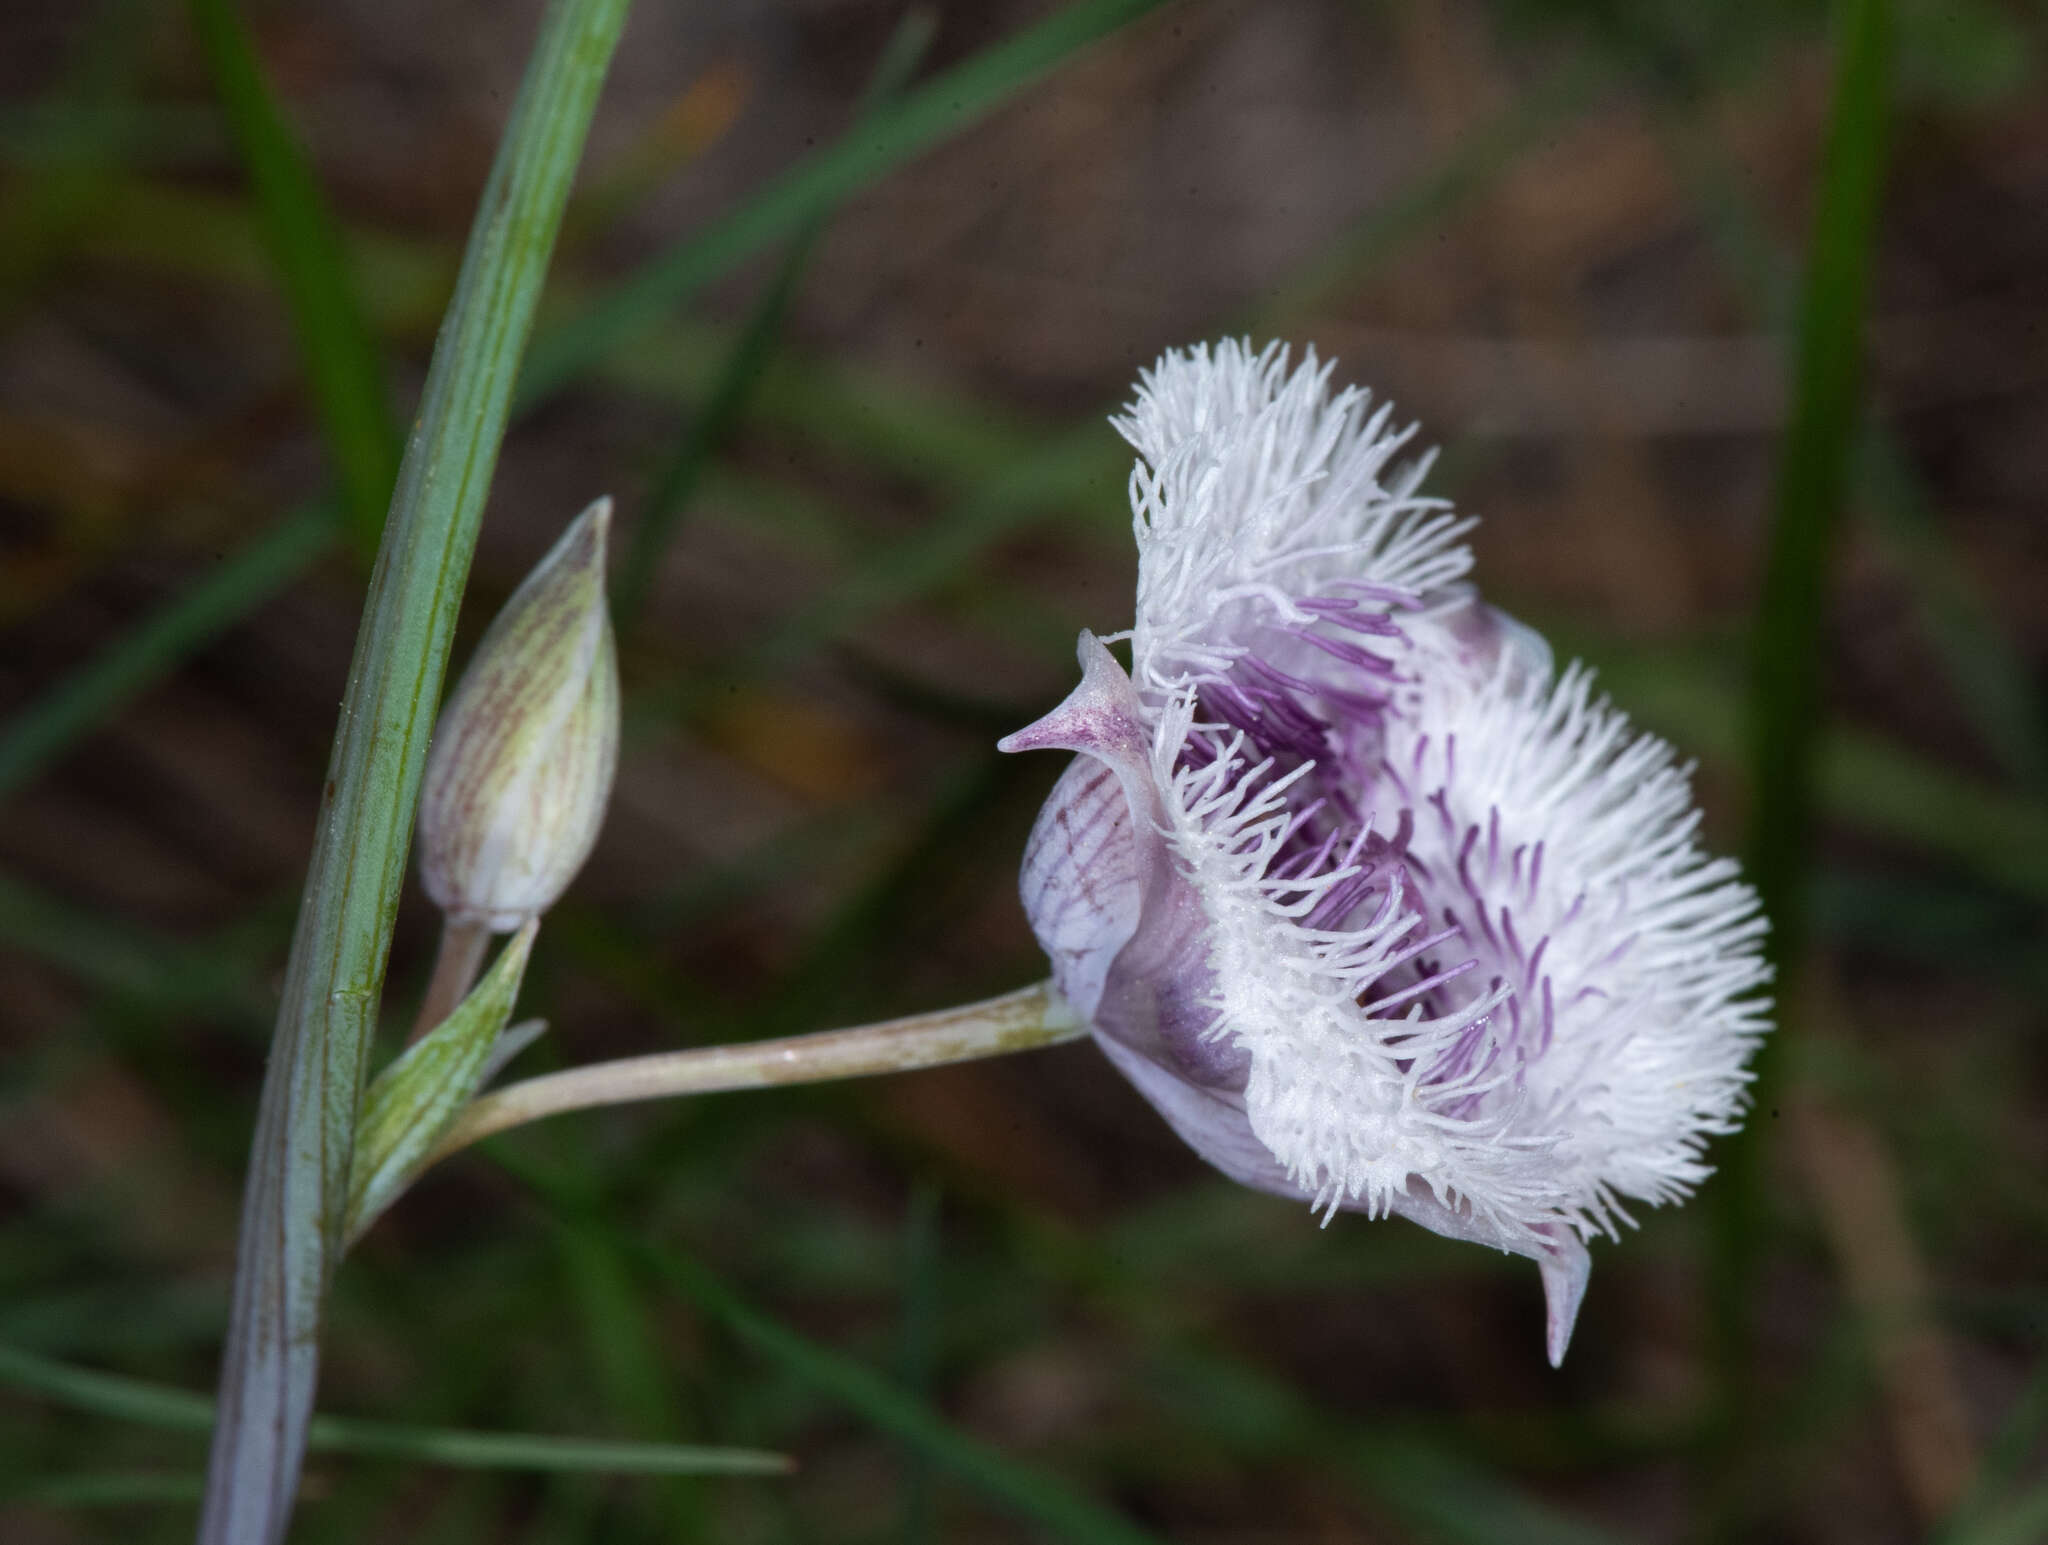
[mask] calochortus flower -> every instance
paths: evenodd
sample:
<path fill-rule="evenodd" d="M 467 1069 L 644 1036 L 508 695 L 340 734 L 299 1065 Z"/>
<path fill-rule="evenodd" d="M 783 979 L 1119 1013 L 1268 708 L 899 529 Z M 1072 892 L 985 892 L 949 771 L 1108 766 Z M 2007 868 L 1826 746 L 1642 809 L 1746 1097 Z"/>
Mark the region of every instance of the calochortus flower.
<path fill-rule="evenodd" d="M 495 617 L 440 717 L 424 777 L 418 823 L 423 888 L 453 924 L 505 933 L 552 906 L 585 861 L 597 837 L 614 776 L 619 735 L 619 696 L 615 647 L 605 596 L 605 557 L 612 502 L 606 497 L 581 514 Z"/>
<path fill-rule="evenodd" d="M 1130 485 L 1141 561 L 1129 673 L 1093 635 L 1081 635 L 1082 684 L 1056 711 L 1001 744 L 1077 751 L 1033 829 L 1022 867 L 1022 899 L 1060 988 L 1111 1060 L 1200 1154 L 1235 1180 L 1333 1212 L 1398 1213 L 1440 1233 L 1520 1253 L 1539 1264 L 1549 1306 L 1547 1352 L 1561 1360 L 1588 1276 L 1587 1238 L 1628 1221 L 1627 1205 L 1680 1199 L 1705 1176 L 1704 1141 L 1740 1124 L 1748 1057 L 1767 1027 L 1758 903 L 1731 863 L 1702 853 L 1686 774 L 1662 740 L 1635 733 L 1576 664 L 1558 673 L 1542 638 L 1482 602 L 1468 584 L 1467 522 L 1417 492 L 1428 458 L 1397 460 L 1410 436 L 1356 389 L 1330 395 L 1327 367 L 1229 343 L 1165 355 L 1116 426 L 1139 452 Z"/>

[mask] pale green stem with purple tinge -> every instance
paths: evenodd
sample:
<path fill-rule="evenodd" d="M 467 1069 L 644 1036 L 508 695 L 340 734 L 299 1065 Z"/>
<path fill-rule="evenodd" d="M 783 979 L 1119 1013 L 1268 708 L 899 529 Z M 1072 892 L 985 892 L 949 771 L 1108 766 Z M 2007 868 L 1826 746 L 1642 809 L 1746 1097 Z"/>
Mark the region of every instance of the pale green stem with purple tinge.
<path fill-rule="evenodd" d="M 512 1084 L 474 1100 L 426 1159 L 429 1165 L 481 1139 L 538 1119 L 575 1110 L 685 1095 L 829 1081 L 940 1066 L 1059 1044 L 1080 1037 L 1087 1029 L 1048 981 L 1009 994 L 969 1005 L 852 1028 L 779 1039 L 655 1054 L 589 1065 Z"/>
<path fill-rule="evenodd" d="M 466 997 L 476 980 L 492 934 L 484 924 L 446 920 L 444 924 L 434 969 L 407 1042 L 412 1045 L 442 1023 Z"/>
<path fill-rule="evenodd" d="M 627 0 L 553 0 L 493 167 L 431 364 L 370 586 L 331 761 L 252 1144 L 199 1539 L 203 1545 L 275 1545 L 284 1536 L 295 1496 L 314 1398 L 323 1298 L 342 1250 L 358 1112 L 427 744 L 460 598 L 552 246 L 601 85 L 623 24 Z"/>

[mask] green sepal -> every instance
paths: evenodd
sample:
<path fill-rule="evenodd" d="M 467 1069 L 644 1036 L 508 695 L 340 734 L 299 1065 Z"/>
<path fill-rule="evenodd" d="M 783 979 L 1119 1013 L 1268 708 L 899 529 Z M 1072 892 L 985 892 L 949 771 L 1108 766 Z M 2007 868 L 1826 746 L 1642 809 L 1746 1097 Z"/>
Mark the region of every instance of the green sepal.
<path fill-rule="evenodd" d="M 344 1237 L 349 1246 L 404 1192 L 438 1141 L 482 1085 L 514 1006 L 538 923 L 535 919 L 516 932 L 480 982 L 444 1021 L 385 1068 L 368 1087 L 358 1116 Z"/>

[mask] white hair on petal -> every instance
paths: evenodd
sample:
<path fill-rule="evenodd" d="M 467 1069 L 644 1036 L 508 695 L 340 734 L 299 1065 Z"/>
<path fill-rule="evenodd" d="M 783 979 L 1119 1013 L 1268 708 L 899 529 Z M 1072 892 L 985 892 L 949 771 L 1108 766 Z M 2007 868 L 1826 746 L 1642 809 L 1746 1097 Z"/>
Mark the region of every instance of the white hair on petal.
<path fill-rule="evenodd" d="M 1317 872 L 1276 877 L 1270 872 L 1293 818 L 1285 793 L 1308 769 L 1273 778 L 1270 763 L 1250 763 L 1242 736 L 1220 741 L 1219 754 L 1202 766 L 1179 765 L 1180 748 L 1198 728 L 1194 694 L 1183 689 L 1170 697 L 1155 726 L 1154 776 L 1164 795 L 1167 839 L 1201 899 L 1208 922 L 1216 1035 L 1228 1037 L 1251 1054 L 1247 1109 L 1254 1132 L 1321 1211 L 1355 1200 L 1382 1216 L 1417 1175 L 1447 1207 L 1469 1212 L 1512 1234 L 1530 1231 L 1556 1214 L 1566 1200 L 1548 1180 L 1545 1157 L 1560 1138 L 1513 1132 L 1511 1111 L 1461 1118 L 1443 1113 L 1444 1095 L 1484 1091 L 1478 1075 L 1451 1089 L 1424 1091 L 1420 1082 L 1429 1063 L 1496 1010 L 1507 994 L 1496 991 L 1446 1017 L 1368 1017 L 1359 1000 L 1423 945 L 1424 921 L 1405 899 L 1397 874 L 1374 916 L 1352 928 L 1309 928 L 1300 920 L 1324 894 L 1359 871 L 1341 860 Z"/>
<path fill-rule="evenodd" d="M 1251 620 L 1304 624 L 1312 619 L 1295 602 L 1337 586 L 1365 584 L 1413 597 L 1450 583 L 1469 571 L 1472 556 L 1459 539 L 1475 522 L 1452 515 L 1445 501 L 1417 495 L 1434 453 L 1394 464 L 1415 428 L 1394 429 L 1387 405 L 1368 415 L 1369 393 L 1354 387 L 1330 395 L 1329 370 L 1310 348 L 1290 375 L 1287 348 L 1276 343 L 1254 353 L 1247 342 L 1229 340 L 1168 353 L 1141 375 L 1136 397 L 1113 423 L 1140 454 L 1129 483 L 1141 563 L 1133 640 L 1134 680 L 1152 697 L 1196 676 L 1217 674 L 1243 651 L 1241 636 Z"/>
<path fill-rule="evenodd" d="M 1532 1240 L 1557 1224 L 1612 1233 L 1626 1197 L 1656 1204 L 1680 1196 L 1704 1177 L 1703 1140 L 1738 1123 L 1750 1051 L 1766 1027 L 1767 1005 L 1746 995 L 1767 978 L 1755 894 L 1697 847 L 1688 776 L 1664 741 L 1636 734 L 1576 665 L 1555 678 L 1541 639 L 1450 588 L 1471 569 L 1466 520 L 1417 492 L 1428 458 L 1394 465 L 1411 436 L 1356 388 L 1335 393 L 1312 350 L 1290 374 L 1286 349 L 1227 342 L 1164 355 L 1116 425 L 1140 454 L 1130 484 L 1140 559 L 1132 671 L 1151 729 L 1166 839 L 1207 916 L 1212 1030 L 1249 1053 L 1245 1104 L 1252 1131 L 1320 1210 L 1351 1203 L 1384 1215 L 1418 1178 L 1445 1208 L 1509 1237 Z M 1281 769 L 1240 732 L 1199 719 L 1201 690 L 1247 656 L 1317 625 L 1309 600 L 1350 595 L 1393 616 L 1401 635 L 1378 765 L 1327 770 L 1414 813 L 1413 878 L 1392 862 L 1376 902 L 1327 927 L 1312 923 L 1319 902 L 1360 874 L 1357 846 L 1275 869 L 1302 819 L 1290 797 L 1317 763 Z M 1475 969 L 1425 975 L 1424 951 L 1454 935 Z M 1454 626 L 1459 608 L 1493 630 L 1492 654 Z M 1472 879 L 1477 831 L 1485 874 Z"/>
<path fill-rule="evenodd" d="M 1746 1062 L 1768 1027 L 1769 1002 L 1752 995 L 1770 976 L 1759 946 L 1767 928 L 1753 889 L 1737 880 L 1737 865 L 1702 852 L 1688 774 L 1664 740 L 1634 731 L 1623 712 L 1593 694 L 1591 673 L 1575 663 L 1558 678 L 1512 671 L 1503 663 L 1480 679 L 1423 665 L 1415 711 L 1394 716 L 1386 754 L 1422 817 L 1410 852 L 1440 875 L 1465 864 L 1486 870 L 1464 907 L 1489 906 L 1488 928 L 1469 918 L 1466 937 L 1491 939 L 1504 916 L 1526 946 L 1545 940 L 1544 985 L 1557 993 L 1555 1043 L 1522 1066 L 1523 1101 L 1509 1130 L 1556 1135 L 1548 1160 L 1562 1208 L 1577 1228 L 1613 1232 L 1624 1197 L 1658 1205 L 1684 1196 L 1709 1172 L 1699 1157 L 1707 1135 L 1735 1130 L 1745 1104 Z M 1476 854 L 1459 853 L 1475 830 L 1485 834 Z"/>

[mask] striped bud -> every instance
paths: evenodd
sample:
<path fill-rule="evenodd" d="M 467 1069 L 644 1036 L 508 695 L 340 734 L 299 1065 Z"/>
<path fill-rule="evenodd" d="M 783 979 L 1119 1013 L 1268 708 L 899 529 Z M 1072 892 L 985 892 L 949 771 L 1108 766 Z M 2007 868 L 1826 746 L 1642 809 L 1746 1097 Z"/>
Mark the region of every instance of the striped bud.
<path fill-rule="evenodd" d="M 584 863 L 600 829 L 615 770 L 620 726 L 615 647 L 605 597 L 605 556 L 612 501 L 603 497 L 582 513 L 496 616 L 441 715 L 425 773 L 418 823 L 422 880 L 429 897 L 456 923 L 508 932 L 551 907 Z"/>

